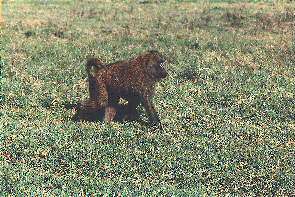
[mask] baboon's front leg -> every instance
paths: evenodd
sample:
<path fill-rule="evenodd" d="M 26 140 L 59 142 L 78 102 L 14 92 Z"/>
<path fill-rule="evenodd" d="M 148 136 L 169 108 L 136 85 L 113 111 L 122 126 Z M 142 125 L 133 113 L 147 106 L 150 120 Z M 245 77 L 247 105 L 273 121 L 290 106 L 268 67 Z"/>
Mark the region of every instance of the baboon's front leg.
<path fill-rule="evenodd" d="M 143 104 L 149 118 L 149 120 L 152 124 L 153 125 L 160 125 L 161 123 L 158 115 L 155 109 L 153 104 L 152 103 L 151 98 L 150 98 L 147 96 L 146 95 L 143 99 Z"/>

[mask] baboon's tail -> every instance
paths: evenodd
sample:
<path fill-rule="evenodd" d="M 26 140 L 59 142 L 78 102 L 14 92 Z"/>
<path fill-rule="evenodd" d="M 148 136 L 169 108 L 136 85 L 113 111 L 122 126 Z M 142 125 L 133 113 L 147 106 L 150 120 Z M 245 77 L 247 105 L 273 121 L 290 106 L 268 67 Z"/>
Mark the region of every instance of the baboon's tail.
<path fill-rule="evenodd" d="M 90 76 L 94 76 L 94 73 L 98 70 L 104 67 L 104 65 L 98 58 L 92 57 L 90 58 L 88 58 L 86 65 L 86 70 L 88 75 Z"/>

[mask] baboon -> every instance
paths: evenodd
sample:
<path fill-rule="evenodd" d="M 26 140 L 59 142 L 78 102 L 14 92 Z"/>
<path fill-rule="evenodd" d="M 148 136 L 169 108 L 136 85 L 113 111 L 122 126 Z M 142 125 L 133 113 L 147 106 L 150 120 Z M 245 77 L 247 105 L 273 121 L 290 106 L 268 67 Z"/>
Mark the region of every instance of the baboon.
<path fill-rule="evenodd" d="M 90 121 L 96 121 L 100 120 L 100 121 L 104 119 L 105 109 L 99 107 L 98 104 L 98 86 L 96 78 L 94 73 L 96 69 L 100 69 L 105 67 L 105 66 L 98 58 L 90 57 L 92 58 L 88 58 L 86 65 L 86 69 L 88 76 L 89 99 L 86 100 L 81 103 L 77 104 L 74 108 L 76 109 L 76 114 L 71 118 L 75 121 L 83 120 Z M 111 121 L 113 120 L 120 121 L 128 120 L 127 109 L 127 105 L 118 104 L 113 106 L 113 108 L 108 108 L 107 119 Z M 95 67 L 91 66 L 93 65 L 97 65 Z"/>
<path fill-rule="evenodd" d="M 167 76 L 166 70 L 162 67 L 166 60 L 162 56 L 158 51 L 151 50 L 149 51 L 129 60 L 121 61 L 102 66 L 101 62 L 96 60 L 94 61 L 90 59 L 86 65 L 91 84 L 94 88 L 88 90 L 95 92 L 90 92 L 90 97 L 96 97 L 95 102 L 98 109 L 105 109 L 104 120 L 109 122 L 114 118 L 120 97 L 128 101 L 126 112 L 130 120 L 138 118 L 137 106 L 142 103 L 147 113 L 149 120 L 153 125 L 160 124 L 160 120 L 152 102 L 156 82 L 159 81 Z"/>

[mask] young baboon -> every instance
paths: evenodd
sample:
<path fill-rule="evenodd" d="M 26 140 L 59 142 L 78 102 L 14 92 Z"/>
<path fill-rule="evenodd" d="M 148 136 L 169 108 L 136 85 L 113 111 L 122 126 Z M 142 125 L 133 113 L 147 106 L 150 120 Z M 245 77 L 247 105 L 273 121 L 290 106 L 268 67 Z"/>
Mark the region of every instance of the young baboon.
<path fill-rule="evenodd" d="M 78 103 L 75 107 L 76 112 L 72 119 L 72 120 L 77 121 L 83 120 L 90 121 L 94 121 L 103 120 L 104 114 L 104 109 L 100 109 L 97 105 L 97 102 L 93 100 L 88 99 L 88 100 L 81 102 L 83 103 Z"/>
<path fill-rule="evenodd" d="M 160 124 L 160 120 L 152 102 L 156 82 L 159 81 L 167 76 L 166 70 L 162 67 L 165 61 L 165 60 L 158 51 L 152 50 L 147 52 L 129 60 L 121 61 L 103 66 L 102 67 L 100 61 L 88 61 L 87 67 L 87 71 L 91 79 L 96 80 L 91 84 L 98 88 L 96 93 L 89 93 L 96 98 L 98 108 L 104 108 L 105 112 L 104 121 L 112 121 L 113 113 L 116 113 L 116 109 L 120 98 L 124 98 L 128 101 L 126 114 L 129 116 L 128 119 L 137 119 L 138 115 L 136 107 L 141 103 L 142 103 L 152 124 Z"/>
<path fill-rule="evenodd" d="M 105 113 L 105 109 L 103 108 L 99 108 L 96 101 L 88 99 L 89 100 L 83 101 L 84 102 L 78 104 L 74 107 L 72 108 L 76 109 L 76 112 L 72 119 L 72 120 L 77 121 L 83 120 L 90 121 L 101 121 L 104 119 Z M 122 104 L 118 104 L 115 108 L 109 110 L 108 113 L 108 118 L 112 121 L 123 121 L 128 120 L 127 111 L 127 105 Z"/>
<path fill-rule="evenodd" d="M 105 67 L 105 66 L 98 58 L 90 57 L 92 58 L 88 58 L 86 65 L 86 69 L 88 76 L 89 99 L 86 100 L 78 104 L 74 107 L 76 110 L 76 112 L 72 119 L 75 121 L 85 120 L 88 121 L 94 121 L 103 120 L 105 115 L 105 110 L 107 110 L 106 116 L 105 120 L 106 119 L 110 121 L 114 120 L 119 121 L 129 120 L 129 117 L 127 113 L 127 106 L 125 103 L 124 105 L 120 104 L 113 105 L 113 106 L 106 109 L 101 108 L 98 104 L 99 100 L 98 99 L 98 90 L 99 92 L 97 81 L 94 74 L 95 70 L 100 69 Z M 93 65 L 97 65 L 95 67 L 91 66 Z"/>

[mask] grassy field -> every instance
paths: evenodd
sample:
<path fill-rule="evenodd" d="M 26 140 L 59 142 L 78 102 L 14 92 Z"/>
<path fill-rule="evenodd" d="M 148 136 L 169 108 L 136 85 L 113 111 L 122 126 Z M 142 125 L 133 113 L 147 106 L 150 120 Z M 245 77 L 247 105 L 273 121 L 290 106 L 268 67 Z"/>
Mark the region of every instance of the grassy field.
<path fill-rule="evenodd" d="M 17 0 L 4 2 L 4 23 L 0 31 L 0 64 L 1 68 L 0 127 L 0 195 L 36 192 L 64 194 L 79 193 L 97 193 L 127 196 L 174 195 L 179 196 L 236 194 L 241 195 L 295 195 L 295 102 L 294 97 L 295 77 L 295 3 L 291 1 L 151 1 L 73 1 Z M 157 85 L 154 102 L 164 126 L 163 130 L 153 129 L 139 122 L 110 123 L 96 122 L 71 122 L 74 111 L 65 108 L 66 104 L 78 102 L 88 97 L 86 75 L 84 66 L 87 55 L 96 55 L 107 63 L 132 57 L 148 49 L 156 49 L 168 57 L 170 63 L 166 65 L 169 76 Z M 142 106 L 140 110 L 143 121 L 147 119 Z"/>

